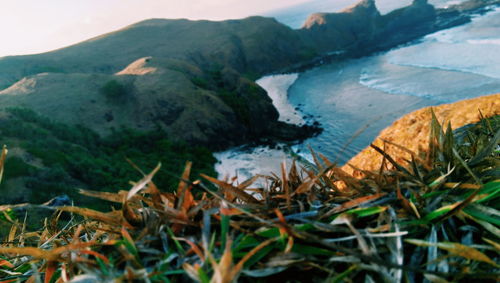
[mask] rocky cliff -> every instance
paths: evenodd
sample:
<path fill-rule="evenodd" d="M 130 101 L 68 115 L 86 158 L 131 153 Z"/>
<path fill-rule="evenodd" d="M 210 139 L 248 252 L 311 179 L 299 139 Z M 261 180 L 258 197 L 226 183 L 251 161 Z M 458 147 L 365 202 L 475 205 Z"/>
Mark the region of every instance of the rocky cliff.
<path fill-rule="evenodd" d="M 380 148 L 385 148 L 387 153 L 392 157 L 400 164 L 405 164 L 405 160 L 411 160 L 411 154 L 407 151 L 402 149 L 394 144 L 401 146 L 415 153 L 424 152 L 429 148 L 429 138 L 432 115 L 431 110 L 434 112 L 439 122 L 446 127 L 449 122 L 454 130 L 469 124 L 477 123 L 480 119 L 481 115 L 485 117 L 491 117 L 495 115 L 500 115 L 500 94 L 494 95 L 486 96 L 433 107 L 429 107 L 418 110 L 404 116 L 382 131 L 374 141 L 373 144 Z M 347 163 L 362 170 L 375 171 L 379 171 L 383 159 L 382 155 L 372 148 L 369 146 Z M 353 169 L 348 165 L 346 165 L 342 168 L 349 173 L 353 173 Z"/>
<path fill-rule="evenodd" d="M 383 50 L 417 38 L 434 30 L 436 21 L 436 11 L 432 5 L 428 4 L 426 0 L 416 0 L 409 6 L 394 11 L 386 15 L 381 15 L 377 9 L 374 0 L 363 0 L 356 5 L 339 13 L 321 13 L 312 15 L 299 32 L 306 41 L 313 43 L 319 53 L 324 54 L 340 51 L 351 53 L 360 56 L 378 50 Z"/>

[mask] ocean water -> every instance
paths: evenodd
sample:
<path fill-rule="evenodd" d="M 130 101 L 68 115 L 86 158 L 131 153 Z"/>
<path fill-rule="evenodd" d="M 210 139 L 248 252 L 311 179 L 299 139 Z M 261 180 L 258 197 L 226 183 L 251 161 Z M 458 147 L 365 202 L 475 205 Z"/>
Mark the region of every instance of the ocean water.
<path fill-rule="evenodd" d="M 285 108 L 282 103 L 276 105 L 282 116 L 293 115 L 311 116 L 322 124 L 324 133 L 293 146 L 292 150 L 310 160 L 309 146 L 332 160 L 342 164 L 369 145 L 381 130 L 393 123 L 399 117 L 414 110 L 427 106 L 443 104 L 474 97 L 500 92 L 500 12 L 500 8 L 484 15 L 476 16 L 471 23 L 431 34 L 411 44 L 372 56 L 323 66 L 295 75 L 267 77 L 260 80 L 266 82 L 262 86 L 271 93 L 280 93 L 281 100 L 287 92 L 288 103 Z M 262 147 L 257 149 L 241 148 L 217 154 L 220 161 L 218 168 L 229 168 L 231 172 L 219 170 L 220 174 L 238 175 L 242 180 L 254 174 L 280 172 L 279 165 L 282 161 L 290 162 L 288 155 L 282 150 Z M 438 1 L 444 6 L 457 1 Z"/>

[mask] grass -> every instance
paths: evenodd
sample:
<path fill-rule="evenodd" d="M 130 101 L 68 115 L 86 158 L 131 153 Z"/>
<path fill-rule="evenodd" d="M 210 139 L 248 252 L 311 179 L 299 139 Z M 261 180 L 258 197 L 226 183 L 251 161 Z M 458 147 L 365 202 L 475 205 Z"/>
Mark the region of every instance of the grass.
<path fill-rule="evenodd" d="M 0 249 L 0 279 L 4 282 L 30 281 L 65 282 L 70 279 L 76 280 L 154 282 L 305 282 L 466 282 L 473 280 L 496 282 L 499 272 L 499 199 L 500 193 L 498 144 L 500 137 L 499 117 L 496 116 L 455 134 L 448 128 L 444 128 L 433 119 L 429 151 L 412 153 L 412 159 L 399 165 L 381 149 L 377 148 L 386 160 L 378 172 L 364 172 L 365 178 L 355 180 L 320 154 L 313 153 L 316 162 L 301 166 L 294 164 L 288 171 L 283 164 L 281 173 L 254 177 L 240 185 L 231 180 L 218 180 L 205 175 L 192 177 L 192 164 L 187 162 L 175 192 L 161 192 L 151 179 L 160 172 L 161 164 L 127 188 L 117 193 L 108 193 L 82 190 L 81 194 L 117 204 L 120 208 L 109 213 L 73 206 L 59 207 L 42 230 L 33 232 L 24 230 L 23 219 L 9 216 L 9 206 L 3 206 L 4 217 L 11 225 L 11 231 Z M 261 178 L 268 184 L 265 188 L 253 185 Z M 0 162 L 2 173 L 6 152 L 4 148 Z M 387 163 L 394 163 L 394 170 L 386 170 Z"/>

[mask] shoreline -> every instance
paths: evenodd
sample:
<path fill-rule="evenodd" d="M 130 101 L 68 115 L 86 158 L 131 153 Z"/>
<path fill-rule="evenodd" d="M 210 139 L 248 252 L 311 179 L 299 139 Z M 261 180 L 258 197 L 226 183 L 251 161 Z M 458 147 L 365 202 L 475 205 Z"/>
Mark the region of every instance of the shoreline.
<path fill-rule="evenodd" d="M 299 78 L 299 73 L 291 73 L 293 74 L 275 75 L 265 76 L 257 80 L 256 83 L 266 91 L 268 95 L 272 100 L 274 106 L 280 114 L 278 120 L 289 124 L 293 124 L 298 126 L 302 126 L 306 124 L 302 114 L 298 108 L 294 108 L 288 99 L 288 90 L 295 82 Z"/>
<path fill-rule="evenodd" d="M 256 175 L 273 172 L 279 175 L 281 170 L 281 164 L 285 161 L 287 169 L 291 165 L 293 158 L 289 152 L 284 148 L 290 148 L 290 144 L 278 142 L 277 143 L 268 145 L 253 145 L 249 144 L 226 150 L 214 153 L 214 157 L 219 161 L 214 165 L 219 178 L 232 177 L 237 177 L 237 181 L 242 182 Z M 306 115 L 301 112 L 299 108 L 294 108 L 288 99 L 288 91 L 298 78 L 299 73 L 291 74 L 273 75 L 265 76 L 257 80 L 256 83 L 266 90 L 280 116 L 278 120 L 282 122 L 300 127 L 306 127 L 315 121 L 304 119 Z"/>
<path fill-rule="evenodd" d="M 337 62 L 341 62 L 352 59 L 357 59 L 375 55 L 379 53 L 383 53 L 413 43 L 423 37 L 430 34 L 455 27 L 464 25 L 472 21 L 475 16 L 486 14 L 500 8 L 500 0 L 490 0 L 486 3 L 477 3 L 473 0 L 469 0 L 459 4 L 451 5 L 445 8 L 435 8 L 436 12 L 436 18 L 434 24 L 425 31 L 418 31 L 406 38 L 398 38 L 388 42 L 378 42 L 376 45 L 364 46 L 357 43 L 350 47 L 342 50 L 335 50 L 323 54 L 319 54 L 315 57 L 307 61 L 303 61 L 269 74 L 267 76 L 299 73 L 299 74 L 312 69 Z"/>

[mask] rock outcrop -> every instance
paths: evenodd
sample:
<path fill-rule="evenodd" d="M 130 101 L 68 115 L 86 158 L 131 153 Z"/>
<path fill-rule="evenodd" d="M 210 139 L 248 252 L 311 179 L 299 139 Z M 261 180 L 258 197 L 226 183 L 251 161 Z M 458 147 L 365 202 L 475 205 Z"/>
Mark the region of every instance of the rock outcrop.
<path fill-rule="evenodd" d="M 431 119 L 432 119 L 431 110 L 432 109 L 440 123 L 445 126 L 450 122 L 453 130 L 469 124 L 477 123 L 480 119 L 480 111 L 484 117 L 491 117 L 495 115 L 500 115 L 500 94 L 496 94 L 433 107 L 429 107 L 418 110 L 404 116 L 382 131 L 372 144 L 384 149 L 384 140 L 402 146 L 416 153 L 428 150 Z M 379 171 L 383 159 L 382 155 L 370 147 L 366 148 L 347 163 L 359 169 L 370 171 Z M 399 163 L 404 164 L 406 160 L 410 160 L 411 156 L 408 152 L 388 143 L 385 143 L 387 153 Z M 352 169 L 348 164 L 343 167 L 346 172 L 353 173 Z"/>
<path fill-rule="evenodd" d="M 340 13 L 319 13 L 311 15 L 305 23 L 303 27 L 299 32 L 306 42 L 311 42 L 316 50 L 321 54 L 327 53 L 338 50 L 344 50 L 348 48 L 352 48 L 363 43 L 371 42 L 377 32 L 377 24 L 380 20 L 381 16 L 375 5 L 375 1 L 371 0 L 364 0 L 356 5 Z"/>
<path fill-rule="evenodd" d="M 299 32 L 306 42 L 312 42 L 319 54 L 328 54 L 337 51 L 341 51 L 359 56 L 378 50 L 383 50 L 414 39 L 431 32 L 435 29 L 436 11 L 432 5 L 428 4 L 426 0 L 415 0 L 410 6 L 398 9 L 386 15 L 380 14 L 373 0 L 364 0 L 353 6 L 339 13 L 320 13 L 311 15 Z"/>

